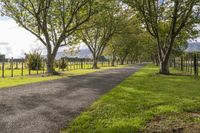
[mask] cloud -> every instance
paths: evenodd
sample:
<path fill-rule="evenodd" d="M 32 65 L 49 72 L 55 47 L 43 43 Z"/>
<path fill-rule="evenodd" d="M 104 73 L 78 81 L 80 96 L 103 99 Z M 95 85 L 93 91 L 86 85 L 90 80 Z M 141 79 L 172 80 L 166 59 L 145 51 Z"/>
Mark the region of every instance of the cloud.
<path fill-rule="evenodd" d="M 6 57 L 9 58 L 13 57 L 16 58 L 23 58 L 25 54 L 25 53 L 29 53 L 31 51 L 37 50 L 43 54 L 43 55 L 46 54 L 46 49 L 42 43 L 32 34 L 21 27 L 18 26 L 15 21 L 7 17 L 0 17 L 0 53 L 6 54 Z M 67 47 L 63 47 L 58 50 L 63 52 Z M 84 49 L 85 48 L 86 48 L 84 44 L 81 44 L 80 47 Z M 1 45 L 1 43 L 4 44 L 4 45 Z M 5 45 L 6 43 L 8 45 Z"/>
<path fill-rule="evenodd" d="M 1 18 L 0 21 L 0 53 L 6 54 L 6 58 L 7 57 L 11 58 L 9 57 L 19 58 L 24 57 L 24 53 L 21 52 L 28 52 L 32 49 L 42 45 L 38 40 L 37 42 L 37 38 L 33 35 L 24 29 L 18 26 L 15 21 L 11 19 L 5 18 L 0 17 Z M 4 44 L 4 45 L 2 45 L 1 44 L 1 43 Z M 7 45 L 5 46 L 5 43 Z"/>

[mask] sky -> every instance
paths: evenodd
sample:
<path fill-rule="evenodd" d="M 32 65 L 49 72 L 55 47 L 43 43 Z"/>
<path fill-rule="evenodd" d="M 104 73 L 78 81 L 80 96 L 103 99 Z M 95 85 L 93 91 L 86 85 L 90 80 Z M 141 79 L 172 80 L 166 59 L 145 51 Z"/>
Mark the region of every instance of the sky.
<path fill-rule="evenodd" d="M 5 17 L 0 17 L 0 53 L 2 54 L 6 54 L 6 57 L 8 57 L 20 58 L 24 57 L 24 53 L 28 53 L 28 52 L 33 50 L 37 48 L 42 48 L 43 46 L 37 39 L 36 37 L 24 29 L 18 26 L 15 22 L 15 21 L 9 18 Z"/>
<path fill-rule="evenodd" d="M 33 35 L 32 34 L 16 24 L 16 22 L 10 18 L 0 16 L 0 52 L 1 54 L 5 54 L 7 58 L 12 58 L 10 57 L 19 58 L 23 58 L 25 53 L 30 53 L 28 52 L 35 50 L 39 50 L 43 54 L 47 53 L 46 52 L 44 45 Z M 82 43 L 80 47 L 80 48 L 84 49 L 86 48 Z M 63 50 L 68 48 L 64 47 L 62 48 L 60 48 L 59 51 L 63 51 Z"/>

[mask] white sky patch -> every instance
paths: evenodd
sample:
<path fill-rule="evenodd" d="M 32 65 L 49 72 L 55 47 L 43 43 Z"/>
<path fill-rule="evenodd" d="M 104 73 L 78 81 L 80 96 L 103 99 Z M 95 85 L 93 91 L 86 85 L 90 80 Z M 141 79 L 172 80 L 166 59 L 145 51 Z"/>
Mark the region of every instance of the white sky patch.
<path fill-rule="evenodd" d="M 14 20 L 10 19 L 0 19 L 0 53 L 6 54 L 6 57 L 9 57 L 20 58 L 24 56 L 24 53 L 27 53 L 32 50 L 38 47 L 42 47 L 43 46 L 39 41 L 38 42 L 36 37 L 24 29 L 20 27 L 16 24 Z M 1 45 L 1 43 L 7 43 L 7 45 Z"/>
<path fill-rule="evenodd" d="M 17 25 L 15 21 L 10 18 L 6 17 L 0 17 L 0 53 L 6 55 L 6 58 L 12 58 L 10 57 L 19 58 L 23 58 L 25 53 L 29 53 L 30 51 L 37 50 L 40 52 L 42 52 L 43 55 L 46 54 L 46 50 L 44 46 L 33 34 L 19 26 Z M 83 44 L 81 44 L 80 47 L 80 49 L 84 49 L 87 47 Z M 58 50 L 60 51 L 64 51 L 64 49 L 68 49 L 65 47 L 63 47 Z"/>

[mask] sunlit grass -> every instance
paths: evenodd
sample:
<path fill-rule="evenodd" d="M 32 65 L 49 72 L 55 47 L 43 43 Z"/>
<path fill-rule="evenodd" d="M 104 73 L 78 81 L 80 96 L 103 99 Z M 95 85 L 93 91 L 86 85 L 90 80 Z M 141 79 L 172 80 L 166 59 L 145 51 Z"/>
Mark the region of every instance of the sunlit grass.
<path fill-rule="evenodd" d="M 187 112 L 195 112 L 200 111 L 200 81 L 195 80 L 190 76 L 175 76 L 173 75 L 169 76 L 161 75 L 157 74 L 158 68 L 152 65 L 148 65 L 140 71 L 136 73 L 127 79 L 116 87 L 111 91 L 103 96 L 97 101 L 85 112 L 84 112 L 71 123 L 68 129 L 65 130 L 64 133 L 68 132 L 89 133 L 109 133 L 124 132 L 122 133 L 138 132 L 138 130 L 145 129 L 148 122 L 156 116 L 161 115 L 172 112 L 180 113 Z M 173 73 L 181 73 L 176 70 L 172 70 Z"/>

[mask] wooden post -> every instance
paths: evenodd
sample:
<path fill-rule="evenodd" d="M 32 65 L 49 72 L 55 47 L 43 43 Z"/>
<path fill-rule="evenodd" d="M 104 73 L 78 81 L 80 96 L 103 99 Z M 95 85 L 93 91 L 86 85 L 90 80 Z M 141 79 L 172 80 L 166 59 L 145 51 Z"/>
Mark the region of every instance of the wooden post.
<path fill-rule="evenodd" d="M 194 78 L 197 79 L 198 79 L 198 64 L 197 61 L 198 63 L 197 55 L 198 54 L 194 54 Z"/>
<path fill-rule="evenodd" d="M 5 73 L 4 75 L 5 71 L 4 72 L 5 68 L 5 59 L 3 57 L 2 68 L 2 78 L 6 77 L 5 76 Z"/>
<path fill-rule="evenodd" d="M 190 59 L 190 63 L 191 69 L 190 67 L 190 71 L 191 75 L 193 71 L 192 67 L 193 69 L 193 62 L 192 64 L 193 59 L 191 54 Z"/>
<path fill-rule="evenodd" d="M 181 67 L 181 71 L 183 71 L 184 70 L 183 65 L 183 56 L 181 56 L 181 65 L 180 63 Z"/>
<path fill-rule="evenodd" d="M 62 58 L 62 62 L 61 67 L 62 65 L 62 71 L 66 70 L 65 69 L 64 67 L 65 61 L 65 60 L 66 59 Z"/>
<path fill-rule="evenodd" d="M 12 78 L 14 74 L 13 73 L 13 56 L 11 59 L 11 76 Z"/>
<path fill-rule="evenodd" d="M 29 75 L 31 75 L 31 68 L 29 67 L 31 67 L 29 63 L 28 65 Z"/>
<path fill-rule="evenodd" d="M 37 57 L 37 62 L 36 66 L 37 72 L 37 76 L 39 73 L 39 64 L 38 59 Z"/>
<path fill-rule="evenodd" d="M 18 69 L 18 61 L 16 61 L 16 69 Z"/>
<path fill-rule="evenodd" d="M 176 58 L 174 56 L 174 68 L 176 68 Z"/>
<path fill-rule="evenodd" d="M 71 65 L 72 63 L 70 58 L 69 62 L 69 66 L 70 64 L 69 69 L 71 72 Z"/>
<path fill-rule="evenodd" d="M 44 59 L 42 60 L 43 66 L 43 75 L 45 72 L 45 63 Z"/>
<path fill-rule="evenodd" d="M 22 63 L 21 72 L 21 76 L 23 76 L 24 63 L 23 61 L 24 61 L 22 57 Z"/>
<path fill-rule="evenodd" d="M 67 71 L 69 71 L 69 59 L 67 57 L 66 63 Z"/>
<path fill-rule="evenodd" d="M 83 58 L 83 64 L 85 70 L 85 58 Z"/>
<path fill-rule="evenodd" d="M 81 69 L 83 69 L 83 59 L 81 59 Z"/>

